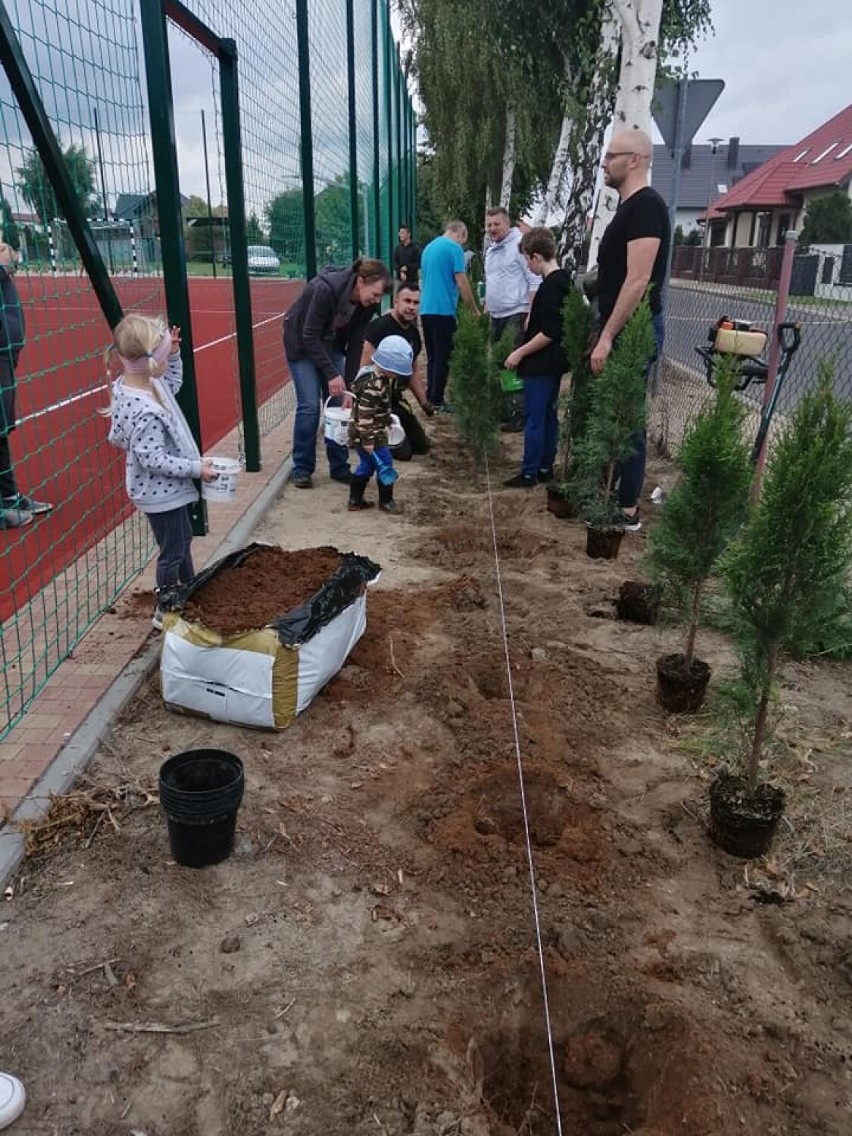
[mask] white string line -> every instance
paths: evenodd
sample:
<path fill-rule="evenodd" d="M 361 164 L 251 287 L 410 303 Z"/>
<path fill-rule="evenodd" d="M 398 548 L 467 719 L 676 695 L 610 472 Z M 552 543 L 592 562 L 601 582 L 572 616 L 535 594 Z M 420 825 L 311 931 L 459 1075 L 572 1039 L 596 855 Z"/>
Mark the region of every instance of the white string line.
<path fill-rule="evenodd" d="M 17 420 L 18 425 L 43 417 L 50 413 L 96 395 L 108 389 L 108 383 L 102 383 L 97 386 L 86 391 L 61 400 L 49 406 L 33 412 Z M 203 351 L 222 344 L 236 337 L 236 331 L 227 335 L 194 347 L 192 355 L 196 356 Z M 282 318 L 283 312 L 251 325 L 254 330 L 258 329 Z"/>
<path fill-rule="evenodd" d="M 486 454 L 485 463 L 488 502 L 495 566 L 495 570 L 500 611 L 501 631 L 511 713 L 528 864 L 545 1019 L 558 1136 L 562 1136 L 562 1129 L 552 1028 L 537 893 L 536 878 L 527 806 L 517 713 L 512 679 L 507 626 L 495 521 L 488 459 Z"/>

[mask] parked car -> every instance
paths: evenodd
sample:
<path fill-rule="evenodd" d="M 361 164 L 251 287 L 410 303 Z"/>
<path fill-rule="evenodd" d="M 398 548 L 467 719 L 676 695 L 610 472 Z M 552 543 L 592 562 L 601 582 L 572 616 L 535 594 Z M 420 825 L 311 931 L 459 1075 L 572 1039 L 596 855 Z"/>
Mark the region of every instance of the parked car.
<path fill-rule="evenodd" d="M 248 270 L 250 274 L 280 275 L 280 260 L 272 248 L 268 246 L 259 246 L 251 245 L 247 250 Z"/>

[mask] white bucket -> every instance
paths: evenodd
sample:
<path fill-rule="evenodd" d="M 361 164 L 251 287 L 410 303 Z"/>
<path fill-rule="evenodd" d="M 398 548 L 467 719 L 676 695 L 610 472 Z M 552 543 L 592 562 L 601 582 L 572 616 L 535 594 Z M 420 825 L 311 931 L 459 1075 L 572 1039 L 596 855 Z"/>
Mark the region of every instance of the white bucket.
<path fill-rule="evenodd" d="M 202 492 L 205 499 L 212 502 L 224 503 L 232 500 L 236 493 L 238 475 L 241 468 L 240 462 L 235 459 L 223 457 L 209 457 L 217 477 L 212 481 L 202 483 Z"/>
<path fill-rule="evenodd" d="M 395 447 L 400 445 L 405 441 L 406 435 L 399 418 L 396 414 L 390 414 L 390 423 L 387 431 L 389 447 Z"/>
<path fill-rule="evenodd" d="M 348 426 L 351 414 L 350 408 L 338 407 L 330 407 L 328 403 L 330 399 L 325 402 L 323 410 L 324 436 L 327 440 L 332 441 L 344 446 L 348 445 Z"/>

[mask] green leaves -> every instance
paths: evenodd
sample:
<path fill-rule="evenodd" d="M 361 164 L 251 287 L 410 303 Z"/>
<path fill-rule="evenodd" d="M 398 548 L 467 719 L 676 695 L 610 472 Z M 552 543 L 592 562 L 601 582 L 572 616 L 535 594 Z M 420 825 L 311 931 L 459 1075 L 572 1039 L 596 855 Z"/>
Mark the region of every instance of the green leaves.
<path fill-rule="evenodd" d="M 670 599 L 689 623 L 689 642 L 693 642 L 699 615 L 700 592 L 721 555 L 746 520 L 752 471 L 749 445 L 744 432 L 745 408 L 734 392 L 735 362 L 724 359 L 715 370 L 715 395 L 692 422 L 684 438 L 677 457 L 681 477 L 667 499 L 658 523 L 650 534 L 648 564 L 653 577 L 664 585 Z"/>
<path fill-rule="evenodd" d="M 449 378 L 449 395 L 458 429 L 471 451 L 477 466 L 496 448 L 498 442 L 502 395 L 499 373 L 504 359 L 514 345 L 505 340 L 494 346 L 490 345 L 490 322 L 487 316 L 476 316 L 463 307 L 460 312 L 458 326 L 454 339 Z"/>
<path fill-rule="evenodd" d="M 782 655 L 795 652 L 800 645 L 827 636 L 830 624 L 838 619 L 838 596 L 842 595 L 852 563 L 852 406 L 834 396 L 831 370 L 824 365 L 819 383 L 801 399 L 786 429 L 777 440 L 769 462 L 761 496 L 749 520 L 723 561 L 722 572 L 735 616 L 735 635 L 742 662 L 742 673 L 755 698 L 765 703 L 771 692 Z M 752 753 L 752 774 L 756 768 L 760 739 L 758 735 Z"/>
<path fill-rule="evenodd" d="M 585 519 L 596 526 L 611 523 L 618 511 L 614 491 L 616 466 L 635 452 L 636 436 L 645 426 L 645 378 L 649 360 L 653 357 L 654 343 L 649 305 L 647 296 L 623 329 L 602 373 L 591 380 L 588 412 L 583 435 L 575 443 L 575 472 L 573 488 Z"/>
<path fill-rule="evenodd" d="M 41 225 L 49 225 L 56 217 L 62 217 L 56 197 L 38 152 L 32 148 L 21 167 L 16 168 L 18 184 L 22 196 L 38 216 Z M 94 162 L 88 155 L 84 146 L 71 143 L 64 151 L 63 155 L 80 205 L 86 216 L 94 216 L 103 208 L 95 191 L 95 175 Z"/>

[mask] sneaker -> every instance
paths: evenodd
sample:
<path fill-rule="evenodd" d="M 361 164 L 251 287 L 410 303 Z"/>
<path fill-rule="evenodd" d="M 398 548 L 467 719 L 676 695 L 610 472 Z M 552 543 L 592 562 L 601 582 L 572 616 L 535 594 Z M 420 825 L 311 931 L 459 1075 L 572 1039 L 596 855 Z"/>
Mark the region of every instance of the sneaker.
<path fill-rule="evenodd" d="M 532 488 L 536 486 L 537 482 L 535 478 L 520 473 L 511 478 L 504 480 L 503 485 L 508 488 Z"/>
<path fill-rule="evenodd" d="M 352 479 L 352 475 L 351 470 L 347 469 L 338 473 L 331 473 L 330 475 L 332 480 L 339 483 L 349 485 Z"/>
<path fill-rule="evenodd" d="M 48 513 L 53 510 L 54 504 L 35 500 L 28 496 L 20 494 L 18 498 L 17 507 L 34 515 L 40 515 Z"/>
<path fill-rule="evenodd" d="M 617 527 L 622 527 L 625 531 L 634 532 L 639 531 L 642 526 L 639 510 L 637 507 L 636 513 L 629 515 L 622 511 L 621 516 L 616 523 Z"/>
<path fill-rule="evenodd" d="M 33 514 L 16 506 L 14 507 L 4 507 L 0 508 L 0 529 L 9 529 L 22 527 L 32 523 L 34 519 Z"/>
<path fill-rule="evenodd" d="M 538 470 L 536 481 L 540 484 L 546 484 L 552 482 L 554 479 L 554 473 L 552 468 L 545 470 Z"/>
<path fill-rule="evenodd" d="M 500 431 L 503 433 L 519 433 L 524 431 L 524 424 L 523 420 L 510 420 L 500 424 Z"/>
<path fill-rule="evenodd" d="M 19 1079 L 9 1074 L 0 1072 L 0 1129 L 5 1128 L 20 1116 L 24 1109 L 26 1098 L 24 1087 Z"/>
<path fill-rule="evenodd" d="M 347 507 L 349 511 L 357 512 L 373 508 L 375 503 L 373 501 L 365 500 L 356 501 L 350 500 Z"/>
<path fill-rule="evenodd" d="M 162 631 L 163 627 L 164 619 L 167 613 L 165 609 L 158 604 L 155 607 L 152 618 L 152 626 L 157 631 Z"/>
<path fill-rule="evenodd" d="M 403 507 L 394 500 L 379 503 L 379 509 L 392 515 L 400 515 L 403 511 Z"/>
<path fill-rule="evenodd" d="M 311 475 L 307 474 L 293 474 L 291 479 L 294 486 L 300 489 L 311 489 L 313 486 Z"/>

